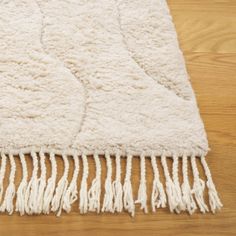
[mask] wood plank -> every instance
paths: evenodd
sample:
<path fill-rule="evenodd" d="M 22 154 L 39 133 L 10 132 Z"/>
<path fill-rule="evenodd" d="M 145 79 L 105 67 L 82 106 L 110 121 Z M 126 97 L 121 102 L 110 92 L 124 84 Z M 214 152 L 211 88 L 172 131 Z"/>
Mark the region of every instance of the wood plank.
<path fill-rule="evenodd" d="M 220 1 L 208 0 L 207 1 L 203 0 L 198 1 L 194 0 L 186 1 L 180 0 L 182 1 L 169 0 L 169 5 L 174 21 L 176 28 L 177 26 L 179 40 L 183 51 L 200 52 L 209 52 L 236 53 L 236 17 L 235 19 L 236 11 L 236 2 L 233 0 L 229 1 L 225 0 Z"/>

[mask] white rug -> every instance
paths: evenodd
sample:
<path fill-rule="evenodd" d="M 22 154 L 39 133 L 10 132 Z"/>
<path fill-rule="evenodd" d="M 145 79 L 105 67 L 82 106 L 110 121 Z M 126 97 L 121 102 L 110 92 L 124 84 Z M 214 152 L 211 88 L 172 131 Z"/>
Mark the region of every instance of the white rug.
<path fill-rule="evenodd" d="M 78 199 L 80 212 L 97 211 L 120 212 L 125 210 L 134 215 L 135 203 L 140 204 L 142 209 L 147 213 L 146 175 L 154 175 L 151 202 L 153 211 L 160 207 L 168 206 L 171 212 L 188 211 L 191 215 L 198 207 L 202 213 L 208 211 L 208 207 L 203 198 L 205 182 L 200 178 L 196 163 L 196 156 L 200 159 L 205 170 L 211 210 L 214 212 L 222 206 L 218 196 L 205 160 L 209 148 L 203 124 L 199 114 L 194 94 L 189 81 L 182 53 L 179 48 L 176 34 L 168 8 L 165 0 L 17 0 L 13 1 L 3 0 L 0 4 L 0 137 L 1 154 L 0 189 L 1 211 L 11 213 L 17 211 L 21 214 L 34 214 L 54 212 L 60 215 L 62 211 L 70 212 L 71 204 Z M 133 157 L 140 158 L 141 183 L 131 183 Z M 93 155 L 96 166 L 95 178 L 90 187 L 86 182 L 90 173 L 87 159 L 88 155 Z M 23 173 L 20 185 L 16 187 L 15 176 L 18 170 L 14 162 L 18 155 L 20 157 Z M 64 163 L 64 174 L 57 177 L 57 163 L 55 155 L 62 156 Z M 190 159 L 194 181 L 193 186 L 189 183 L 187 170 L 188 158 Z M 33 162 L 33 171 L 26 166 L 26 154 L 30 154 Z M 161 183 L 158 172 L 163 166 L 166 183 Z M 132 184 L 140 184 L 138 196 L 133 196 Z M 120 163 L 120 157 L 126 158 L 126 170 L 121 170 Z M 172 173 L 169 171 L 166 160 L 169 156 L 173 161 Z M 107 169 L 101 170 L 100 158 L 106 158 Z M 77 179 L 79 170 L 83 172 L 83 177 L 78 190 Z M 101 183 L 101 171 L 106 171 L 107 175 L 105 183 Z M 151 159 L 153 170 L 145 169 L 145 163 Z M 6 176 L 5 169 L 9 161 L 11 168 L 10 175 Z M 74 168 L 73 179 L 68 179 L 68 171 Z M 75 166 L 69 166 L 68 158 L 74 158 Z M 161 158 L 162 167 L 156 165 L 156 158 Z M 45 165 L 45 157 L 50 159 L 51 167 Z M 4 178 L 9 178 L 8 186 L 3 185 Z M 116 158 L 116 165 L 112 166 L 111 158 Z M 179 181 L 178 174 L 183 175 L 183 183 Z M 179 162 L 182 162 L 182 169 L 179 174 Z M 121 176 L 121 171 L 125 174 L 124 182 Z M 101 200 L 103 185 L 105 193 Z M 112 172 L 116 173 L 114 180 Z"/>

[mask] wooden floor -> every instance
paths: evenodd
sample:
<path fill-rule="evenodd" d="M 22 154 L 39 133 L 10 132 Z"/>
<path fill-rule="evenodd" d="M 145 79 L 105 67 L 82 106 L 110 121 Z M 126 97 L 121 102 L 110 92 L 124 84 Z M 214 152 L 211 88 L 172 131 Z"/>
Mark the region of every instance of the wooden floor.
<path fill-rule="evenodd" d="M 59 218 L 52 215 L 48 216 L 28 216 L 20 217 L 16 214 L 12 216 L 0 215 L 0 236 L 27 236 L 40 235 L 61 236 L 67 234 L 71 236 L 80 235 L 102 236 L 113 235 L 130 235 L 169 235 L 182 236 L 186 235 L 217 236 L 236 235 L 236 0 L 168 0 L 177 30 L 181 46 L 185 56 L 188 70 L 191 77 L 192 84 L 197 96 L 201 114 L 205 124 L 209 139 L 210 146 L 212 150 L 208 156 L 208 162 L 224 205 L 223 211 L 215 215 L 211 214 L 203 215 L 199 213 L 192 216 L 185 214 L 170 214 L 167 209 L 161 210 L 157 213 L 144 215 L 141 211 L 137 212 L 136 216 L 133 220 L 127 213 L 118 215 L 104 214 L 99 216 L 92 214 L 81 216 L 75 210 L 69 215 L 64 214 Z M 135 160 L 134 166 L 135 172 L 138 176 L 138 160 Z M 148 180 L 152 182 L 151 175 Z"/>

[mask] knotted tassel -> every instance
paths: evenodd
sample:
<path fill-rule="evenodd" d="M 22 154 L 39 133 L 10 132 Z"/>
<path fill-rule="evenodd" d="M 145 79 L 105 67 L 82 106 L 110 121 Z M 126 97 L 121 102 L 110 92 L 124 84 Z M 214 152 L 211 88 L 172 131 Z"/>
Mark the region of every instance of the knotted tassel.
<path fill-rule="evenodd" d="M 113 200 L 113 196 L 112 179 L 112 164 L 111 159 L 109 153 L 105 153 L 106 162 L 107 170 L 107 174 L 105 182 L 105 193 L 103 203 L 102 212 L 114 212 Z"/>
<path fill-rule="evenodd" d="M 5 176 L 6 168 L 6 160 L 7 158 L 5 154 L 3 153 L 1 153 L 1 160 L 0 175 L 0 205 L 2 202 L 4 189 L 4 185 L 3 184 Z"/>
<path fill-rule="evenodd" d="M 57 169 L 57 165 L 54 152 L 51 152 L 50 155 L 51 171 L 51 175 L 47 182 L 47 185 L 44 193 L 43 202 L 43 211 L 45 214 L 49 214 L 50 212 L 50 208 L 51 202 L 53 198 L 53 194 L 55 189 L 56 183 Z"/>
<path fill-rule="evenodd" d="M 43 210 L 43 202 L 44 194 L 46 186 L 46 170 L 45 159 L 46 159 L 44 151 L 41 149 L 39 153 L 40 161 L 41 174 L 39 180 L 38 188 L 37 205 L 37 213 L 40 214 Z"/>
<path fill-rule="evenodd" d="M 15 186 L 14 182 L 15 180 L 16 166 L 14 158 L 12 154 L 10 152 L 9 156 L 11 168 L 10 173 L 9 180 L 9 184 L 6 190 L 5 196 L 2 204 L 0 208 L 0 211 L 3 212 L 7 211 L 9 214 L 10 216 L 13 213 L 14 209 L 13 201 L 15 196 Z"/>
<path fill-rule="evenodd" d="M 188 178 L 188 174 L 187 157 L 185 153 L 182 158 L 182 163 L 183 181 L 182 187 L 183 201 L 184 205 L 185 203 L 185 208 L 188 210 L 189 214 L 193 214 L 194 212 L 197 208 L 196 204 L 193 197 L 189 182 Z"/>
<path fill-rule="evenodd" d="M 62 154 L 62 158 L 64 163 L 64 171 L 63 175 L 59 181 L 55 191 L 55 193 L 52 200 L 52 206 L 51 210 L 54 212 L 57 212 L 57 216 L 60 216 L 63 204 L 63 199 L 67 189 L 68 185 L 68 184 L 69 164 L 67 156 L 64 154 Z M 65 203 L 68 204 L 70 203 Z"/>
<path fill-rule="evenodd" d="M 170 176 L 166 160 L 166 157 L 164 153 L 163 153 L 161 157 L 161 161 L 164 172 L 165 177 L 166 181 L 166 190 L 168 201 L 170 211 L 172 212 L 176 211 L 178 214 L 178 210 L 177 208 L 179 204 L 178 193 L 177 194 L 175 186 Z"/>
<path fill-rule="evenodd" d="M 79 205 L 80 213 L 82 214 L 87 213 L 88 209 L 88 198 L 87 187 L 88 171 L 89 173 L 87 157 L 85 154 L 82 154 L 83 172 L 82 180 L 81 182 L 80 197 L 80 201 Z"/>
<path fill-rule="evenodd" d="M 140 183 L 138 193 L 138 197 L 135 203 L 139 203 L 141 205 L 140 209 L 144 210 L 145 214 L 146 213 L 148 212 L 147 205 L 147 198 L 146 181 L 146 174 L 145 161 L 145 157 L 146 156 L 142 155 L 140 157 Z"/>
<path fill-rule="evenodd" d="M 122 212 L 123 206 L 123 200 L 122 202 L 123 193 L 121 181 L 121 170 L 120 155 L 118 152 L 116 155 L 116 176 L 115 181 L 114 179 L 112 186 L 113 184 L 114 201 L 114 211 L 121 212 Z"/>
<path fill-rule="evenodd" d="M 72 179 L 70 184 L 65 194 L 63 201 L 63 208 L 67 213 L 71 211 L 71 206 L 78 198 L 77 180 L 78 179 L 79 171 L 79 159 L 77 154 L 75 153 L 73 154 L 74 166 L 74 171 Z"/>
<path fill-rule="evenodd" d="M 160 181 L 159 173 L 157 164 L 156 159 L 156 158 L 152 153 L 151 158 L 151 162 L 153 170 L 154 177 L 153 181 L 153 185 L 151 199 L 152 209 L 154 213 L 156 211 L 156 207 L 157 208 L 163 207 L 162 208 L 166 207 L 166 201 L 167 203 L 166 196 L 162 183 Z"/>
<path fill-rule="evenodd" d="M 180 213 L 180 211 L 185 210 L 185 206 L 182 199 L 182 194 L 179 181 L 178 172 L 178 168 L 179 158 L 178 156 L 174 154 L 173 157 L 173 164 L 172 168 L 173 178 L 173 182 L 176 190 L 176 194 L 178 205 L 175 210 L 178 213 Z"/>
<path fill-rule="evenodd" d="M 16 211 L 17 211 L 21 214 L 19 215 L 24 215 L 25 211 L 25 198 L 27 186 L 28 173 L 27 168 L 25 157 L 23 153 L 21 151 L 19 155 L 22 168 L 22 181 L 21 181 L 17 191 L 16 207 Z"/>
<path fill-rule="evenodd" d="M 88 192 L 89 212 L 90 211 L 91 211 L 99 213 L 100 211 L 100 204 L 101 186 L 101 165 L 98 154 L 96 152 L 94 155 L 95 166 L 96 168 L 96 175 L 92 182 L 92 184 Z"/>
<path fill-rule="evenodd" d="M 208 166 L 204 156 L 201 156 L 201 162 L 205 172 L 205 174 L 207 178 L 207 184 L 209 197 L 209 201 L 211 209 L 211 210 L 214 214 L 217 210 L 220 210 L 223 205 L 220 200 L 219 195 L 218 197 L 217 191 L 213 182 L 209 167 Z"/>
<path fill-rule="evenodd" d="M 200 180 L 199 174 L 196 163 L 195 156 L 191 156 L 191 162 L 193 173 L 194 180 L 193 187 L 193 192 L 197 203 L 199 207 L 201 212 L 204 213 L 209 211 L 207 205 L 205 204 L 204 197 L 205 182 L 201 179 Z"/>
<path fill-rule="evenodd" d="M 135 207 L 134 203 L 132 187 L 131 183 L 131 179 L 132 161 L 132 155 L 128 155 L 127 157 L 126 164 L 126 173 L 123 188 L 123 201 L 124 209 L 128 211 L 131 215 L 133 217 L 135 213 Z"/>
<path fill-rule="evenodd" d="M 37 204 L 38 186 L 38 161 L 37 154 L 33 151 L 32 150 L 31 155 L 33 162 L 33 167 L 32 176 L 28 184 L 25 195 L 25 211 L 28 215 L 29 214 L 37 213 Z"/>

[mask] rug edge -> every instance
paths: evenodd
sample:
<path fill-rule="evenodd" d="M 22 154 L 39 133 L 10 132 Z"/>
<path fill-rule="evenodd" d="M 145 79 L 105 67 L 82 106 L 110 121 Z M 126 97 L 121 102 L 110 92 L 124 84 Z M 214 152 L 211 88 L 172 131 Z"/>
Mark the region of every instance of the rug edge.
<path fill-rule="evenodd" d="M 209 212 L 209 208 L 204 199 L 205 185 L 207 186 L 210 209 L 214 213 L 223 206 L 219 198 L 217 191 L 213 182 L 210 170 L 205 159 L 205 153 L 192 153 L 189 155 L 186 153 L 175 153 L 171 156 L 163 151 L 159 156 L 153 152 L 148 153 L 143 152 L 139 156 L 128 153 L 124 156 L 118 151 L 113 154 L 107 151 L 102 154 L 96 152 L 88 154 L 83 153 L 79 154 L 74 150 L 69 153 L 43 149 L 37 150 L 28 150 L 24 149 L 16 153 L 11 152 L 7 153 L 1 152 L 0 181 L 0 212 L 5 212 L 11 214 L 18 211 L 20 215 L 47 214 L 54 212 L 57 216 L 61 215 L 62 211 L 70 212 L 72 204 L 79 199 L 79 209 L 82 214 L 89 212 L 110 212 L 112 213 L 126 211 L 133 216 L 135 215 L 135 204 L 140 204 L 140 208 L 146 213 L 148 213 L 146 177 L 146 161 L 149 157 L 151 161 L 153 180 L 151 198 L 151 205 L 153 213 L 159 208 L 169 207 L 170 212 L 177 213 L 185 211 L 192 215 L 198 208 L 203 213 Z M 138 157 L 140 161 L 140 174 L 138 195 L 136 201 L 134 199 L 131 180 L 132 172 L 132 159 Z M 95 176 L 89 188 L 87 181 L 89 173 L 88 157 L 92 154 L 95 164 Z M 16 190 L 15 181 L 16 167 L 15 156 L 19 154 L 22 171 L 22 177 L 19 185 Z M 64 166 L 63 173 L 57 181 L 57 155 L 60 155 L 63 160 Z M 123 184 L 121 180 L 121 158 L 126 156 L 126 165 L 125 176 Z M 69 163 L 69 158 L 73 158 L 74 163 L 72 180 L 68 181 L 68 176 L 70 168 Z M 206 178 L 206 182 L 200 178 L 200 174 L 198 169 L 197 160 L 199 160 L 203 168 Z M 8 186 L 4 188 L 4 180 L 6 173 L 7 160 L 10 164 L 10 173 L 8 177 Z M 33 168 L 30 175 L 27 166 L 26 154 L 32 158 Z M 190 159 L 191 173 L 193 177 L 193 186 L 190 186 L 188 167 L 188 159 Z M 101 155 L 106 159 L 106 170 L 102 170 L 101 161 Z M 165 181 L 164 185 L 162 184 L 159 170 L 160 166 L 162 167 Z M 82 170 L 82 178 L 80 185 L 80 190 L 78 190 L 78 172 Z M 106 171 L 106 178 L 104 184 L 101 183 L 101 172 Z M 172 169 L 170 172 L 167 162 L 167 158 L 170 158 L 172 162 Z M 50 162 L 50 167 L 46 166 L 45 161 L 48 157 Z M 102 184 L 104 187 L 104 196 L 101 200 Z M 157 166 L 157 158 L 161 159 L 161 165 Z M 115 179 L 111 178 L 113 169 L 115 170 Z M 182 171 L 179 173 L 179 165 L 182 161 Z M 179 182 L 179 174 L 182 174 L 182 183 Z M 115 159 L 115 168 L 112 161 L 113 156 Z M 51 173 L 49 178 L 47 178 L 47 172 Z M 82 163 L 82 169 L 80 167 L 80 160 Z"/>

